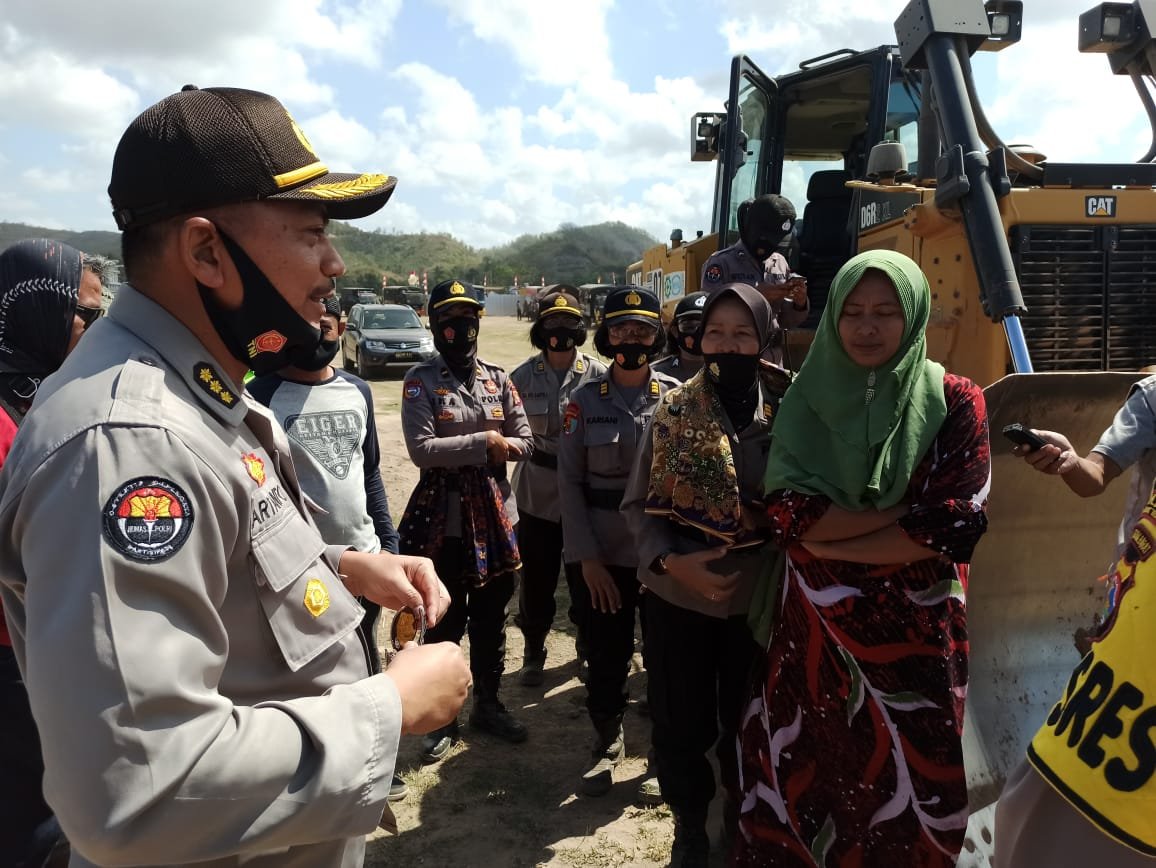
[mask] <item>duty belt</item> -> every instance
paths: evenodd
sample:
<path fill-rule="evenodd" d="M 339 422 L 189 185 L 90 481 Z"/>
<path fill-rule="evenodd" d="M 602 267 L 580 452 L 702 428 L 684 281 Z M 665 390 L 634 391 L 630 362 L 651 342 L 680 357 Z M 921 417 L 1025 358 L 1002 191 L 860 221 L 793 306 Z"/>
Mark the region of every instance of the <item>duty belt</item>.
<path fill-rule="evenodd" d="M 531 454 L 529 459 L 530 463 L 545 468 L 556 470 L 558 466 L 558 460 L 557 455 L 536 450 L 534 450 Z"/>
<path fill-rule="evenodd" d="M 624 497 L 625 489 L 610 489 L 592 488 L 586 485 L 585 490 L 586 503 L 589 508 L 618 511 Z"/>

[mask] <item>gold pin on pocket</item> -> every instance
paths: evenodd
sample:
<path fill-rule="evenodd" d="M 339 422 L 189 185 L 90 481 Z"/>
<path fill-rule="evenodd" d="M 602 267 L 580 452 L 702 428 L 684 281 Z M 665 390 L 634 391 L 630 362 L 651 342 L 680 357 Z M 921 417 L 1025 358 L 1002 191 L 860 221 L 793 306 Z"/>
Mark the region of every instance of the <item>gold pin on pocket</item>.
<path fill-rule="evenodd" d="M 400 651 L 408 642 L 414 642 L 419 645 L 424 644 L 426 629 L 426 617 L 424 607 L 420 605 L 414 608 L 406 607 L 396 612 L 391 623 L 390 633 L 391 645 L 395 651 Z"/>

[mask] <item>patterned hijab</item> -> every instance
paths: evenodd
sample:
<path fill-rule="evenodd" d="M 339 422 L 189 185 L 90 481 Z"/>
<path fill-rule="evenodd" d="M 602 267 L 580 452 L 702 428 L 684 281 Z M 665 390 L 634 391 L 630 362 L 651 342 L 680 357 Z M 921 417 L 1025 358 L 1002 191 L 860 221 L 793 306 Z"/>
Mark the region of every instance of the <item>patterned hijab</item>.
<path fill-rule="evenodd" d="M 853 257 L 837 272 L 811 349 L 780 407 L 765 479 L 765 492 L 785 489 L 826 496 L 845 509 L 887 508 L 901 501 L 913 473 L 934 440 L 947 415 L 942 366 L 926 358 L 925 330 L 929 319 L 931 295 L 928 281 L 914 260 L 894 251 L 873 249 Z M 837 325 L 847 298 L 868 270 L 880 270 L 894 286 L 906 323 L 899 349 L 887 363 L 870 371 L 859 366 L 844 351 Z"/>
<path fill-rule="evenodd" d="M 60 367 L 66 357 L 72 332 L 82 270 L 81 252 L 56 240 L 40 238 L 17 242 L 0 253 L 0 398 L 21 412 L 30 404 L 41 381 Z"/>

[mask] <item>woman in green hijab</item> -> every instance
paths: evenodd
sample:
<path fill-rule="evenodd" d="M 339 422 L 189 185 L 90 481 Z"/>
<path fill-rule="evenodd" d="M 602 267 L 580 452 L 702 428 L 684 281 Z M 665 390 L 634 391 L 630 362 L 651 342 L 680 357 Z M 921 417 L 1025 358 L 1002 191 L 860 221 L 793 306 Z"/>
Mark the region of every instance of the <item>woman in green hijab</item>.
<path fill-rule="evenodd" d="M 932 299 L 926 278 L 911 259 L 892 251 L 869 251 L 852 258 L 836 275 L 811 351 L 780 407 L 764 485 L 774 536 L 787 554 L 786 570 L 772 602 L 776 625 L 767 650 L 765 675 L 756 686 L 740 732 L 743 811 L 733 864 L 740 866 L 953 866 L 962 846 L 968 811 L 961 742 L 968 653 L 964 601 L 970 554 L 986 527 L 985 506 L 990 480 L 988 429 L 982 390 L 927 359 L 925 335 Z"/>

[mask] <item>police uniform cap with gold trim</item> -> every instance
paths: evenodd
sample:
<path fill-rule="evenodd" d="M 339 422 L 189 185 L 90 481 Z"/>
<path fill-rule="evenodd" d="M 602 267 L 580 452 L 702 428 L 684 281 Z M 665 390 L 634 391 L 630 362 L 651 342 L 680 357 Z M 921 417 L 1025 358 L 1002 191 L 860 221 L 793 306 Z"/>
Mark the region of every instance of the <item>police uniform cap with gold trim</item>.
<path fill-rule="evenodd" d="M 578 292 L 575 287 L 565 284 L 559 284 L 544 293 L 539 297 L 538 320 L 553 314 L 564 313 L 579 317 L 584 317 L 578 298 Z"/>
<path fill-rule="evenodd" d="M 429 301 L 429 307 L 431 311 L 446 307 L 453 304 L 462 303 L 470 304 L 482 309 L 482 304 L 476 297 L 472 284 L 455 278 L 451 278 L 437 284 L 431 291 Z"/>
<path fill-rule="evenodd" d="M 606 297 L 603 314 L 603 320 L 619 322 L 629 320 L 657 323 L 660 316 L 661 306 L 659 301 L 653 293 L 639 287 L 628 286 L 615 288 Z"/>

